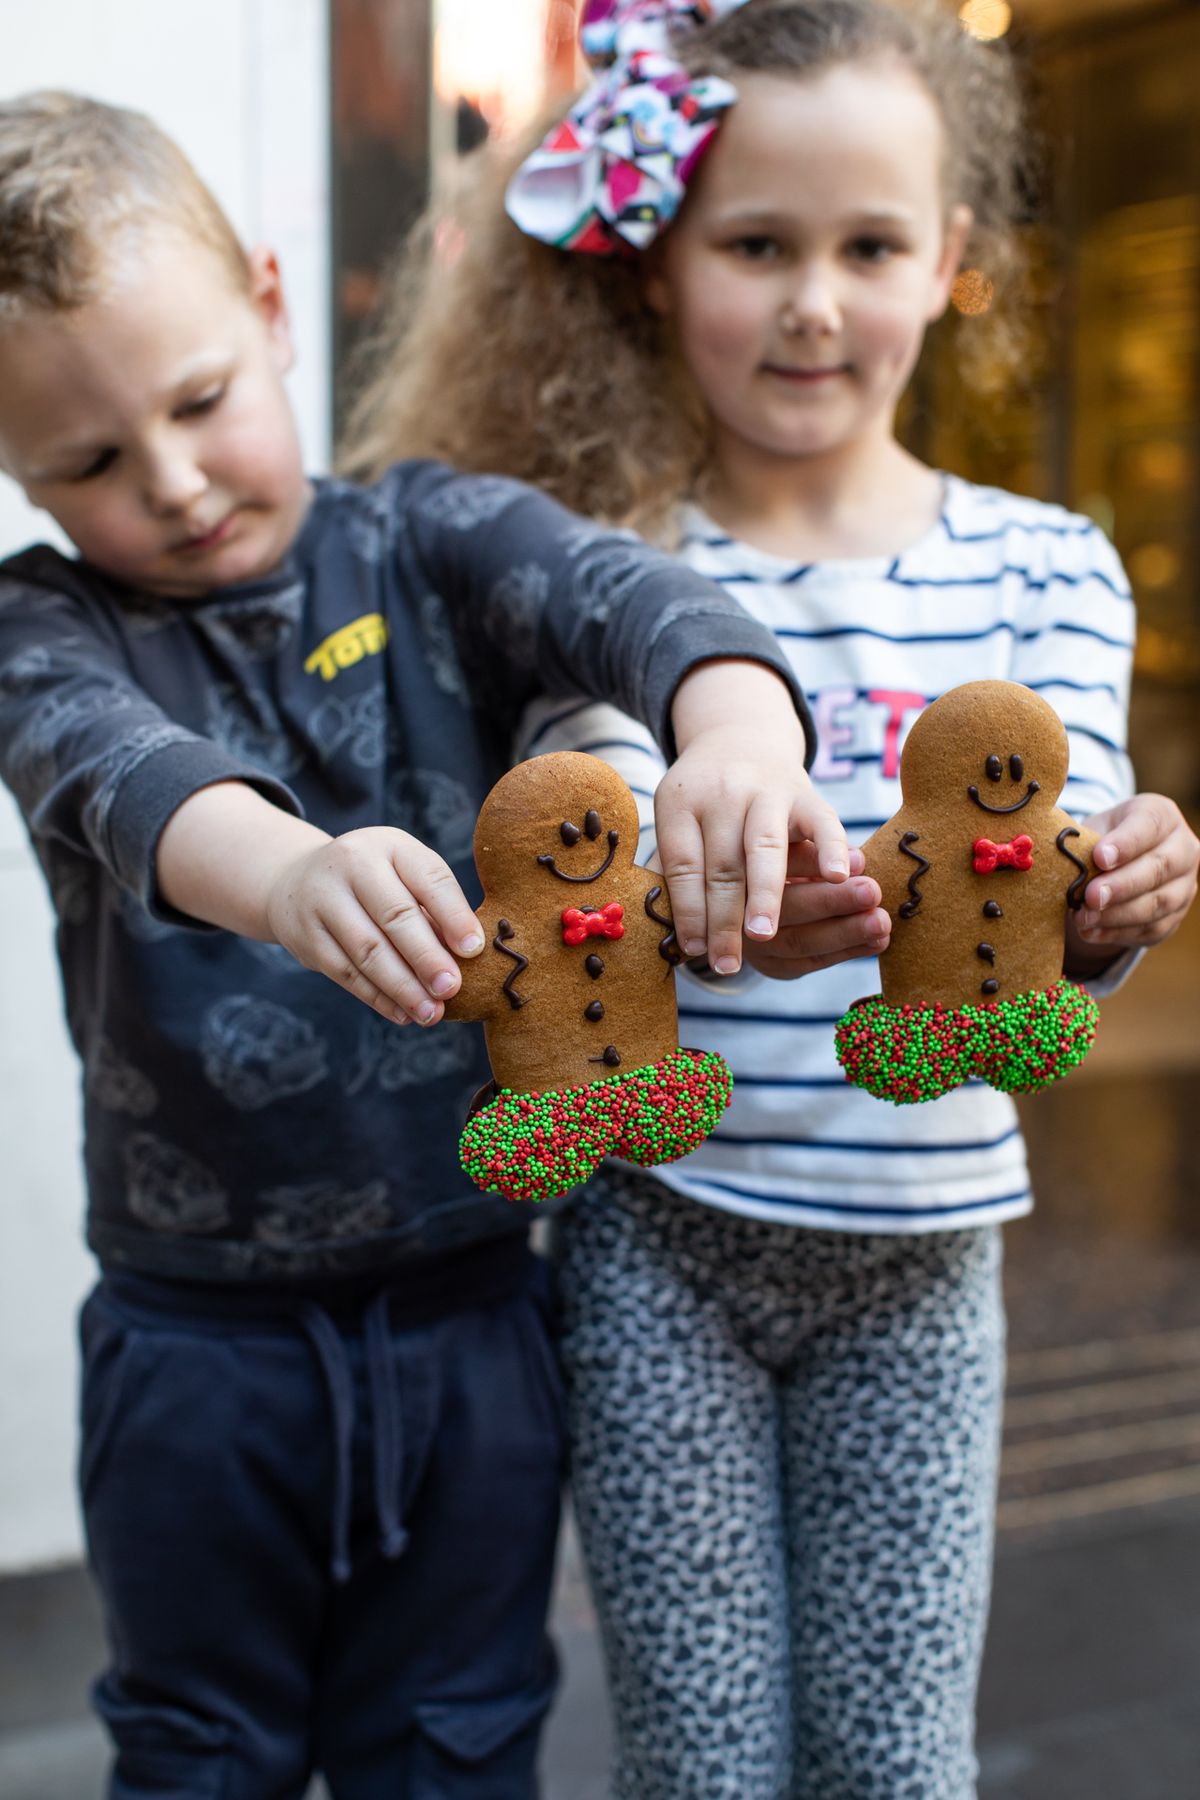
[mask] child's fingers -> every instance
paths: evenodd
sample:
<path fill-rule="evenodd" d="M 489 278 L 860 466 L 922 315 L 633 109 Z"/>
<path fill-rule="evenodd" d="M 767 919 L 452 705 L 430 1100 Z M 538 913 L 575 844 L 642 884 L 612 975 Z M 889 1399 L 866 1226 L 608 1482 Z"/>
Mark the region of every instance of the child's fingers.
<path fill-rule="evenodd" d="M 1125 868 L 1187 828 L 1177 804 L 1166 797 L 1155 794 L 1139 794 L 1115 808 L 1108 816 L 1112 822 L 1102 834 L 1093 852 L 1093 859 L 1098 869 L 1106 873 Z"/>
<path fill-rule="evenodd" d="M 829 919 L 857 919 L 881 906 L 881 890 L 873 879 L 861 875 L 844 883 L 802 882 L 788 887 L 785 894 L 780 925 L 780 932 L 817 924 Z"/>
<path fill-rule="evenodd" d="M 705 885 L 705 844 L 699 821 L 693 813 L 672 809 L 670 814 L 660 809 L 657 819 L 657 846 L 662 872 L 667 883 L 677 940 L 684 956 L 692 958 L 704 956 L 707 945 L 707 919 Z"/>
<path fill-rule="evenodd" d="M 764 796 L 752 803 L 746 818 L 744 833 L 746 888 L 744 927 L 751 937 L 770 939 L 774 934 L 779 923 L 780 908 L 789 866 L 789 847 L 786 817 L 777 805 Z"/>
<path fill-rule="evenodd" d="M 803 816 L 793 818 L 793 824 L 814 846 L 818 872 L 823 880 L 834 882 L 844 881 L 851 871 L 851 855 L 844 829 L 836 813 L 829 806 L 810 794 Z"/>
<path fill-rule="evenodd" d="M 320 972 L 391 1022 L 402 1024 L 415 1020 L 430 1025 L 442 1016 L 442 1006 L 430 1000 L 429 995 L 379 932 L 371 918 L 360 909 L 345 905 L 316 922 L 305 965 Z"/>
<path fill-rule="evenodd" d="M 805 838 L 790 844 L 788 856 L 788 881 L 820 880 L 820 871 L 818 859 L 818 847 L 811 839 Z M 861 849 L 852 846 L 849 851 L 849 875 L 861 876 L 865 868 L 865 858 Z"/>
<path fill-rule="evenodd" d="M 1194 897 L 1195 883 L 1191 877 L 1182 876 L 1159 887 L 1152 887 L 1124 902 L 1107 904 L 1102 910 L 1087 908 L 1080 913 L 1078 923 L 1080 934 L 1091 944 L 1124 942 L 1151 943 L 1171 934 L 1186 913 Z"/>

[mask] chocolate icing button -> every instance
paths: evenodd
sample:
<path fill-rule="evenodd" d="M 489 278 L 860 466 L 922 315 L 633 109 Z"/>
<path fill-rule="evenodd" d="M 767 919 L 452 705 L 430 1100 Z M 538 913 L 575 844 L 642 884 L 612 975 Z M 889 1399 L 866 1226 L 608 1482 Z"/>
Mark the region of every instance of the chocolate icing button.
<path fill-rule="evenodd" d="M 587 974 L 593 981 L 598 980 L 603 973 L 605 966 L 601 957 L 595 954 L 590 954 L 585 960 L 584 967 Z"/>
<path fill-rule="evenodd" d="M 993 900 L 988 900 L 984 905 L 982 909 L 983 916 L 989 919 L 998 919 L 1003 917 L 1003 909 L 997 901 Z"/>
<path fill-rule="evenodd" d="M 621 1055 L 615 1046 L 610 1044 L 606 1048 L 602 1055 L 587 1059 L 592 1063 L 601 1063 L 609 1067 L 618 1067 L 621 1063 Z"/>
<path fill-rule="evenodd" d="M 603 1003 L 597 1000 L 590 1003 L 584 1010 L 584 1016 L 588 1021 L 597 1022 L 602 1020 L 605 1014 L 605 1009 Z"/>

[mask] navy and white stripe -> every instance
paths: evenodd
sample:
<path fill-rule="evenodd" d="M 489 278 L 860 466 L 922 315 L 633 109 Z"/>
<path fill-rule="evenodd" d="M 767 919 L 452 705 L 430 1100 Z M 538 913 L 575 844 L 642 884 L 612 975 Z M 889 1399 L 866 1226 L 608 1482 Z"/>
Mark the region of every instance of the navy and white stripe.
<path fill-rule="evenodd" d="M 1124 749 L 1135 610 L 1117 553 L 1091 521 L 1055 507 L 947 477 L 943 514 L 933 529 L 899 556 L 798 566 L 730 538 L 695 509 L 687 513 L 683 555 L 774 630 L 809 698 L 821 741 L 813 778 L 856 842 L 872 834 L 901 804 L 896 765 L 905 734 L 925 703 L 962 681 L 991 678 L 1021 681 L 1042 694 L 1062 717 L 1070 740 L 1070 776 L 1061 804 L 1082 819 L 1132 793 L 1132 772 Z M 1011 1100 L 977 1083 L 921 1107 L 893 1108 L 846 1084 L 833 1053 L 833 1024 L 855 998 L 879 989 L 876 963 L 856 960 L 793 982 L 773 982 L 746 970 L 732 982 L 680 982 L 680 1041 L 721 1052 L 735 1073 L 734 1101 L 711 1140 L 689 1158 L 656 1172 L 671 1188 L 711 1206 L 767 1220 L 859 1231 L 919 1232 L 1001 1221 L 1029 1211 L 1031 1198 L 1024 1146 Z M 663 767 L 649 734 L 610 707 L 558 702 L 534 706 L 523 724 L 521 754 L 581 748 L 615 765 L 638 796 L 644 861 L 653 846 L 653 794 Z"/>

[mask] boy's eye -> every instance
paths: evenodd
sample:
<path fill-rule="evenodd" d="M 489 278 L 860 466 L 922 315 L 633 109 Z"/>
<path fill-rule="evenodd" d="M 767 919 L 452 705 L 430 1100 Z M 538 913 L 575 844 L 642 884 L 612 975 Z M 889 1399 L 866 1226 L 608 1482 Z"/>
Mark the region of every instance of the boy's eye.
<path fill-rule="evenodd" d="M 185 403 L 178 409 L 177 416 L 181 418 L 200 416 L 210 412 L 216 408 L 224 397 L 227 390 L 223 383 Z"/>
<path fill-rule="evenodd" d="M 106 473 L 115 463 L 118 453 L 115 447 L 108 447 L 99 452 L 92 463 L 71 478 L 77 482 L 85 482 L 99 477 Z"/>

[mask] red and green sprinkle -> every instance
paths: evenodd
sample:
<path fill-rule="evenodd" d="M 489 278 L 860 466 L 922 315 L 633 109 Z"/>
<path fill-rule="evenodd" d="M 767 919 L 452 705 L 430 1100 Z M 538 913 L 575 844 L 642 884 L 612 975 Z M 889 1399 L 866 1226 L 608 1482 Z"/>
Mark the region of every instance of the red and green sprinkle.
<path fill-rule="evenodd" d="M 837 1024 L 835 1038 L 838 1059 L 851 1083 L 895 1104 L 917 1104 L 936 1098 L 975 1077 L 1006 1093 L 1032 1093 L 1045 1088 L 1082 1062 L 1094 1038 L 1099 1016 L 1096 1002 L 1074 983 L 1064 980 L 1045 990 L 1030 991 L 1002 1001 L 954 1008 L 937 1005 L 892 1007 L 877 995 L 856 1002 Z"/>
<path fill-rule="evenodd" d="M 716 1054 L 680 1048 L 658 1062 L 582 1088 L 532 1094 L 501 1089 L 494 1100 L 471 1118 L 460 1137 L 460 1160 L 476 1186 L 521 1201 L 543 1201 L 587 1180 L 605 1157 L 612 1156 L 647 1167 L 679 1159 L 693 1150 L 710 1134 L 732 1096 L 732 1077 L 722 1058 Z"/>

